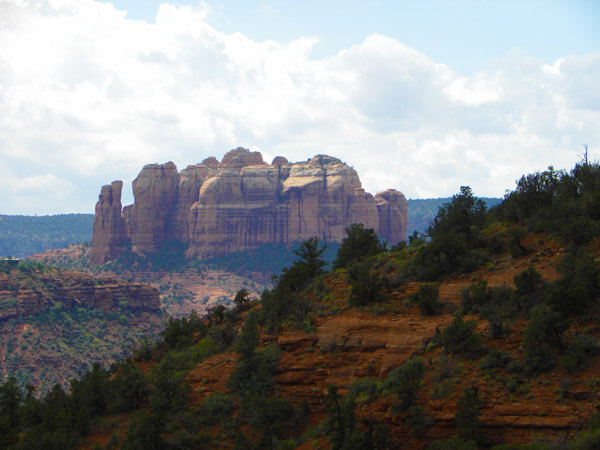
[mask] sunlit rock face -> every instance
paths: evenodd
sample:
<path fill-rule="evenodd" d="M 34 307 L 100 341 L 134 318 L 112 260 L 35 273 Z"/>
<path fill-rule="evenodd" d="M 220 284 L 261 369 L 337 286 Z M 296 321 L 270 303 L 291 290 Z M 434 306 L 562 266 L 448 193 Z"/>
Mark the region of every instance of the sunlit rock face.
<path fill-rule="evenodd" d="M 387 190 L 374 197 L 363 190 L 356 171 L 338 159 L 330 156 L 318 155 L 304 162 L 290 163 L 285 157 L 277 156 L 270 166 L 264 162 L 260 153 L 238 148 L 227 153 L 219 163 L 214 157 L 207 158 L 200 164 L 190 166 L 178 173 L 174 163 L 146 165 L 133 183 L 135 204 L 125 207 L 120 214 L 120 187 L 107 192 L 104 185 L 96 210 L 92 256 L 94 262 L 104 262 L 114 258 L 120 250 L 120 244 L 130 238 L 133 250 L 145 253 L 155 252 L 165 240 L 175 240 L 186 244 L 188 256 L 206 257 L 255 247 L 267 243 L 293 243 L 315 236 L 328 241 L 341 241 L 345 236 L 345 228 L 355 223 L 362 223 L 365 227 L 374 229 L 387 241 L 393 244 L 406 238 L 406 199 L 399 191 Z"/>
<path fill-rule="evenodd" d="M 93 227 L 92 252 L 91 263 L 102 263 L 116 258 L 122 249 L 128 237 L 127 227 L 125 221 L 122 216 L 121 193 L 123 183 L 120 181 L 115 181 L 108 185 L 102 186 L 98 201 L 95 208 L 95 215 Z"/>

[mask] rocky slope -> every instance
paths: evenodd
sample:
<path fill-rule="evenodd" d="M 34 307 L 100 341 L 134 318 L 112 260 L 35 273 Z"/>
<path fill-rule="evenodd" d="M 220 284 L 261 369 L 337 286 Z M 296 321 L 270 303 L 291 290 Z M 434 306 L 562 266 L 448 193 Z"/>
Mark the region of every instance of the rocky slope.
<path fill-rule="evenodd" d="M 120 302 L 126 302 L 131 310 L 138 311 L 156 311 L 160 309 L 159 292 L 156 288 L 143 283 L 126 283 L 115 279 L 105 278 L 99 279 L 79 272 L 63 271 L 52 269 L 35 273 L 14 268 L 7 273 L 0 271 L 0 322 L 6 320 L 34 315 L 50 308 L 60 302 L 61 307 L 69 309 L 75 306 L 98 309 L 105 311 L 117 310 Z"/>
<path fill-rule="evenodd" d="M 98 278 L 79 272 L 59 269 L 29 261 L 10 266 L 5 262 L 0 262 L 0 381 L 14 375 L 21 386 L 31 383 L 41 395 L 57 383 L 67 386 L 70 379 L 81 374 L 96 361 L 105 366 L 130 355 L 131 350 L 144 337 L 154 340 L 166 321 L 160 303 L 158 289 L 146 284 L 126 282 L 109 278 Z"/>
<path fill-rule="evenodd" d="M 173 163 L 146 165 L 133 183 L 134 203 L 121 209 L 120 197 L 122 184 L 119 180 L 102 187 L 95 214 L 91 263 L 102 263 L 114 259 L 130 242 L 134 252 L 155 253 L 165 241 L 176 240 L 188 247 L 187 256 L 205 257 L 257 247 L 262 244 L 275 242 L 290 243 L 304 240 L 314 236 L 330 241 L 340 241 L 345 237 L 344 228 L 356 222 L 376 230 L 382 238 L 393 244 L 406 239 L 407 201 L 402 193 L 391 189 L 373 196 L 363 190 L 356 171 L 336 158 L 320 155 L 301 163 L 291 163 L 283 157 L 276 157 L 270 166 L 264 162 L 260 153 L 239 148 L 228 152 L 220 163 L 212 157 L 179 172 Z"/>
<path fill-rule="evenodd" d="M 394 396 L 384 391 L 374 400 L 359 396 L 354 410 L 359 426 L 365 431 L 374 423 L 386 423 L 397 448 L 425 449 L 432 441 L 455 435 L 458 398 L 466 387 L 475 386 L 482 403 L 479 419 L 485 448 L 504 443 L 527 443 L 537 439 L 554 442 L 574 438 L 595 411 L 600 390 L 597 376 L 600 354 L 591 358 L 586 368 L 574 374 L 557 365 L 549 372 L 531 376 L 509 371 L 506 367 L 489 369 L 482 367 L 482 360 L 444 354 L 441 348 L 431 345 L 433 337 L 454 319 L 453 311 L 461 304 L 461 291 L 475 280 L 486 280 L 489 286 L 512 286 L 514 276 L 532 266 L 549 282 L 557 278 L 556 266 L 566 251 L 558 243 L 543 236 L 529 236 L 526 243 L 535 251 L 519 258 L 504 254 L 490 262 L 486 267 L 469 274 L 447 279 L 440 284 L 440 300 L 446 305 L 440 314 L 424 316 L 408 297 L 419 288 L 420 283 L 414 282 L 386 291 L 386 302 L 361 309 L 348 307 L 349 284 L 340 273 L 329 274 L 324 281 L 327 293 L 326 297 L 311 299 L 320 304 L 320 314 L 313 316 L 313 328 L 308 332 L 287 327 L 276 334 L 261 333 L 261 348 L 275 343 L 282 352 L 274 373 L 277 395 L 292 402 L 297 407 L 308 404 L 307 433 L 292 448 L 330 448 L 328 438 L 318 431 L 318 426 L 327 416 L 327 393 L 330 385 L 340 386 L 340 395 L 347 396 L 353 381 L 369 379 L 383 382 L 391 371 L 417 355 L 425 359 L 426 370 L 414 402 L 421 407 L 425 428 L 416 436 L 407 411 L 393 412 Z M 188 406 L 200 407 L 213 392 L 230 393 L 227 381 L 235 370 L 239 355 L 232 351 L 210 357 L 190 370 L 185 379 L 189 384 Z M 522 359 L 523 319 L 511 323 L 511 332 L 494 339 L 489 333 L 487 321 L 477 315 L 469 315 L 477 324 L 477 331 L 490 349 L 502 349 L 516 359 Z M 85 448 L 91 448 L 94 442 L 106 443 L 112 435 L 124 437 L 125 428 L 121 417 L 110 427 L 98 427 L 88 439 Z M 573 322 L 564 335 L 570 340 L 585 328 L 596 340 L 600 334 L 597 313 Z M 220 448 L 234 448 L 233 439 L 213 424 L 211 433 Z M 398 267 L 394 260 L 390 259 L 378 269 L 391 278 Z M 594 254 L 600 254 L 600 250 L 596 245 Z"/>

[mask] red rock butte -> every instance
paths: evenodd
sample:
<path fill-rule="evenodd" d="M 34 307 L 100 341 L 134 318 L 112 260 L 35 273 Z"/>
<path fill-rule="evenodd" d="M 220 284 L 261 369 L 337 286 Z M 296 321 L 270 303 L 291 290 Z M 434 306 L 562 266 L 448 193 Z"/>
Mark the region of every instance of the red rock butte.
<path fill-rule="evenodd" d="M 173 163 L 145 165 L 133 183 L 134 204 L 122 208 L 121 201 L 122 181 L 116 181 L 102 187 L 95 211 L 91 262 L 102 263 L 115 259 L 130 241 L 133 251 L 144 253 L 155 253 L 164 241 L 171 240 L 179 241 L 187 245 L 187 257 L 208 257 L 230 252 L 254 248 L 267 243 L 294 243 L 314 236 L 327 241 L 341 241 L 345 236 L 345 228 L 357 222 L 378 232 L 381 238 L 392 244 L 406 239 L 407 211 L 407 200 L 401 192 L 391 189 L 379 193 L 374 197 L 363 190 L 356 170 L 332 156 L 318 155 L 304 162 L 290 163 L 285 157 L 277 156 L 270 165 L 265 163 L 260 153 L 238 148 L 227 153 L 220 163 L 213 157 L 206 158 L 201 164 L 191 165 L 179 172 Z"/>

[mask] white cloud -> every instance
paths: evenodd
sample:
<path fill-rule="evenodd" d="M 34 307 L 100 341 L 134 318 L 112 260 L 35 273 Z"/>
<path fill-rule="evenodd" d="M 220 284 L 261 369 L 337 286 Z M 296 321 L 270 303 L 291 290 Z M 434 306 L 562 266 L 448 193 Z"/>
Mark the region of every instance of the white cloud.
<path fill-rule="evenodd" d="M 600 54 L 567 55 L 550 65 L 516 52 L 494 62 L 485 70 L 469 78 L 389 37 L 377 33 L 325 60 L 310 58 L 317 39 L 305 36 L 289 43 L 257 42 L 239 33 L 224 34 L 207 23 L 208 8 L 202 5 L 196 8 L 161 5 L 153 23 L 131 20 L 111 5 L 90 0 L 0 1 L 0 156 L 5 179 L 24 187 L 3 199 L 2 213 L 35 213 L 42 204 L 46 212 L 92 211 L 100 186 L 118 177 L 130 182 L 145 163 L 173 161 L 181 168 L 212 155 L 218 156 L 239 145 L 262 149 L 266 159 L 281 154 L 296 162 L 322 152 L 337 156 L 355 167 L 369 192 L 395 187 L 411 197 L 451 195 L 467 183 L 480 195 L 502 195 L 522 173 L 545 168 L 548 164 L 569 168 L 575 161 L 583 143 L 589 143 L 592 157 L 600 139 L 600 89 Z"/>

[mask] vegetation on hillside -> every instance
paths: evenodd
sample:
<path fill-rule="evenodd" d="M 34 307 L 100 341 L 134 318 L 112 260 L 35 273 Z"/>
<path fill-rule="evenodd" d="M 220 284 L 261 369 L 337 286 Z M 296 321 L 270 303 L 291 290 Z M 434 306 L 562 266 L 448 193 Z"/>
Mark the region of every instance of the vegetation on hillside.
<path fill-rule="evenodd" d="M 272 449 L 293 448 L 311 439 L 314 447 L 341 449 L 399 448 L 400 441 L 431 449 L 517 448 L 556 449 L 555 442 L 538 441 L 522 446 L 508 446 L 502 435 L 486 431 L 483 412 L 489 404 L 507 398 L 519 410 L 552 383 L 556 397 L 543 403 L 552 407 L 578 401 L 594 414 L 592 398 L 573 394 L 569 375 L 587 373 L 590 388 L 599 385 L 597 375 L 585 369 L 599 358 L 600 270 L 597 262 L 600 225 L 600 165 L 585 162 L 568 172 L 550 170 L 523 177 L 500 205 L 490 211 L 466 186 L 439 210 L 424 239 L 414 235 L 412 242 L 385 249 L 371 230 L 358 225 L 349 227 L 329 273 L 323 257 L 326 247 L 315 237 L 303 243 L 294 251 L 297 259 L 280 273 L 258 301 L 250 301 L 246 292 L 240 292 L 231 310 L 216 306 L 205 316 L 169 320 L 156 346 L 140 346 L 135 358 L 106 370 L 98 365 L 72 384 L 68 393 L 58 387 L 40 399 L 17 388 L 13 379 L 0 386 L 0 425 L 5 446 L 11 448 L 68 448 L 79 444 L 87 432 L 113 417 L 113 433 L 105 448 L 205 448 Z M 330 385 L 320 399 L 310 405 L 277 382 L 277 373 L 286 351 L 275 344 L 286 333 L 301 334 L 311 341 L 325 317 L 355 310 L 360 317 L 383 314 L 395 317 L 414 315 L 440 321 L 418 354 L 380 372 L 366 368 L 375 376 L 357 377 L 347 386 Z M 600 419 L 592 414 L 588 423 L 580 422 L 580 433 L 560 443 L 560 448 L 596 448 L 600 442 Z M 339 344 L 334 338 L 330 346 L 321 341 L 319 370 L 353 366 L 354 357 Z M 480 276 L 498 271 L 498 265 L 519 263 L 520 270 L 510 284 L 491 284 Z M 457 303 L 441 298 L 441 286 L 459 276 L 465 286 Z M 451 408 L 442 427 L 433 422 L 431 402 L 438 406 Z M 545 255 L 558 263 L 542 276 L 537 259 Z M 212 385 L 202 382 L 212 367 L 219 372 Z M 544 419 L 550 411 L 539 410 L 536 417 Z M 305 346 L 305 353 L 315 352 L 314 344 Z M 534 247 L 542 242 L 548 245 L 540 252 Z M 191 407 L 191 398 L 201 399 Z M 536 434 L 545 431 L 536 424 Z M 561 381 L 555 373 L 566 374 Z"/>

